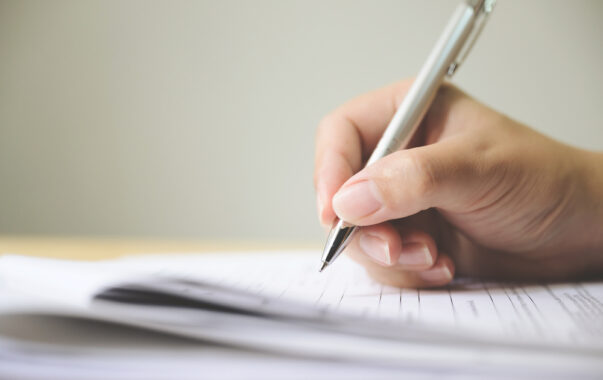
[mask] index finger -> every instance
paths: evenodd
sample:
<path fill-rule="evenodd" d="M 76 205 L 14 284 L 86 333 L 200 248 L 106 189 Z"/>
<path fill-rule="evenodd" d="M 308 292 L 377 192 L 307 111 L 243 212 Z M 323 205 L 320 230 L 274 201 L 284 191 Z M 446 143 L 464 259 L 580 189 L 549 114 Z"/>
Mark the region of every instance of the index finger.
<path fill-rule="evenodd" d="M 411 80 L 405 80 L 360 96 L 344 104 L 328 115 L 321 121 L 317 129 L 314 177 L 314 183 L 317 195 L 317 204 L 320 222 L 327 226 L 331 224 L 335 218 L 331 202 L 333 196 L 347 179 L 360 170 L 379 140 L 383 132 L 411 85 Z"/>

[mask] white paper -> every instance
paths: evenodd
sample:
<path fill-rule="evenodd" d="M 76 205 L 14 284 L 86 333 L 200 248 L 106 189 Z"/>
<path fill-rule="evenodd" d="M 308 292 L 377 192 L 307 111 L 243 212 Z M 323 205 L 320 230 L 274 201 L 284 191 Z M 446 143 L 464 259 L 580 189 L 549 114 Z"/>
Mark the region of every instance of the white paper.
<path fill-rule="evenodd" d="M 361 268 L 344 257 L 322 274 L 317 273 L 319 253 L 315 252 L 258 253 L 142 256 L 95 263 L 67 262 L 4 255 L 0 260 L 0 278 L 9 289 L 46 301 L 38 310 L 54 313 L 61 315 L 76 315 L 138 326 L 219 342 L 306 357 L 336 358 L 340 360 L 365 361 L 390 365 L 429 365 L 445 368 L 463 368 L 468 366 L 503 368 L 510 362 L 525 370 L 546 369 L 550 372 L 562 373 L 570 367 L 573 374 L 579 369 L 585 374 L 603 371 L 602 307 L 603 283 L 587 283 L 543 285 L 498 284 L 462 281 L 449 288 L 434 290 L 399 289 L 380 285 L 369 279 Z M 196 285 L 168 284 L 163 281 L 174 278 L 218 286 L 222 289 L 251 293 L 246 297 L 218 297 L 228 304 L 269 313 L 280 310 L 284 313 L 307 316 L 313 321 L 309 325 L 285 318 L 269 318 L 198 309 L 191 310 L 118 304 L 109 304 L 92 301 L 92 296 L 111 286 L 135 281 L 149 289 L 207 299 L 221 294 Z M 348 334 L 328 328 L 327 321 L 342 317 L 380 324 L 391 331 L 391 339 L 383 339 L 382 331 L 369 331 L 364 335 L 352 330 L 363 324 L 347 323 Z M 315 328 L 322 321 L 326 322 L 324 328 Z M 36 311 L 30 304 L 25 310 Z"/>
<path fill-rule="evenodd" d="M 491 283 L 462 280 L 447 288 L 434 290 L 399 289 L 381 285 L 368 278 L 363 269 L 344 257 L 322 274 L 317 271 L 317 252 L 292 254 L 256 254 L 180 256 L 176 260 L 165 256 L 128 259 L 129 264 L 144 261 L 150 271 L 162 275 L 194 280 L 208 280 L 226 286 L 243 289 L 267 297 L 267 301 L 276 298 L 304 302 L 317 308 L 326 308 L 331 312 L 339 312 L 409 324 L 414 322 L 444 329 L 466 329 L 468 333 L 496 336 L 507 339 L 576 345 L 603 347 L 603 282 L 547 284 Z"/>

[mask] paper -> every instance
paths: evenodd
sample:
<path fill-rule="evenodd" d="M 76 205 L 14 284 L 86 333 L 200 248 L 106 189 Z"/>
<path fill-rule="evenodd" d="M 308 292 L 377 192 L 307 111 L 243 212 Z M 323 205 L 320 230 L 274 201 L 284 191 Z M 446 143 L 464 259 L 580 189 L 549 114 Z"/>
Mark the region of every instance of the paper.
<path fill-rule="evenodd" d="M 306 357 L 317 357 L 387 364 L 427 363 L 445 368 L 459 368 L 467 365 L 504 367 L 509 361 L 524 369 L 546 369 L 553 372 L 569 368 L 587 373 L 603 371 L 603 283 L 584 283 L 545 285 L 499 284 L 461 281 L 448 288 L 435 290 L 397 289 L 380 285 L 370 280 L 361 268 L 344 258 L 320 275 L 317 271 L 319 253 L 275 253 L 262 254 L 170 255 L 135 257 L 99 263 L 80 263 L 7 256 L 0 259 L 0 278 L 11 288 L 45 300 L 42 311 L 63 315 L 76 315 L 127 324 L 219 342 Z"/>
<path fill-rule="evenodd" d="M 401 323 L 405 325 L 416 323 L 436 326 L 440 329 L 467 329 L 467 333 L 496 336 L 514 340 L 603 347 L 603 282 L 553 284 L 539 284 L 487 283 L 462 280 L 447 288 L 434 290 L 398 289 L 378 284 L 367 277 L 363 269 L 345 258 L 324 273 L 317 273 L 316 255 L 302 253 L 295 255 L 258 255 L 240 254 L 235 257 L 215 256 L 186 257 L 177 265 L 170 258 L 158 257 L 146 261 L 149 269 L 158 275 L 183 279 L 203 280 L 265 296 L 264 309 L 276 299 L 301 301 L 332 313 L 340 312 Z M 131 259 L 132 264 L 139 259 Z"/>
<path fill-rule="evenodd" d="M 122 327 L 79 320 L 20 315 L 16 316 L 0 316 L 0 379 L 84 380 L 125 379 L 129 380 L 180 379 L 198 379 L 202 377 L 236 379 L 334 379 L 391 379 L 403 375 L 429 380 L 442 379 L 438 372 L 410 368 L 405 370 L 379 367 L 350 363 L 337 363 L 315 360 L 309 360 L 202 343 Z M 0 293 L 0 304 L 6 304 L 2 297 L 6 294 Z M 473 378 L 478 378 L 476 374 L 466 373 Z"/>

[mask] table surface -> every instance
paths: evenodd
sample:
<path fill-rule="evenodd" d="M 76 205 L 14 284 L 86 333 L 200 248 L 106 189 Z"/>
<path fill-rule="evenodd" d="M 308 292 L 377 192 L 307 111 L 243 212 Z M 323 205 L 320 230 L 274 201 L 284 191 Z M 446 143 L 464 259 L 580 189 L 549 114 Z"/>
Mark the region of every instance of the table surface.
<path fill-rule="evenodd" d="M 317 242 L 288 242 L 238 241 L 202 240 L 135 238 L 83 237 L 24 236 L 12 236 L 0 235 L 0 254 L 12 253 L 42 257 L 79 260 L 95 260 L 108 259 L 126 255 L 130 255 L 154 253 L 181 253 L 226 251 L 312 249 L 317 251 L 321 248 Z"/>

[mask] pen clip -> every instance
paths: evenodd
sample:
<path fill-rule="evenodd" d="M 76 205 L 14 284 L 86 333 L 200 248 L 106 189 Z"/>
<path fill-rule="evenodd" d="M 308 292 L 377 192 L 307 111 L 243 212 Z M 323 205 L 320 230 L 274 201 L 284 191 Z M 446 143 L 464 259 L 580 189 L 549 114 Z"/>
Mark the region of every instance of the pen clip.
<path fill-rule="evenodd" d="M 496 0 L 467 0 L 467 4 L 473 7 L 477 14 L 471 31 L 467 39 L 458 54 L 456 59 L 449 66 L 446 74 L 449 78 L 455 73 L 458 68 L 465 60 L 484 27 L 488 18 L 494 7 Z"/>

